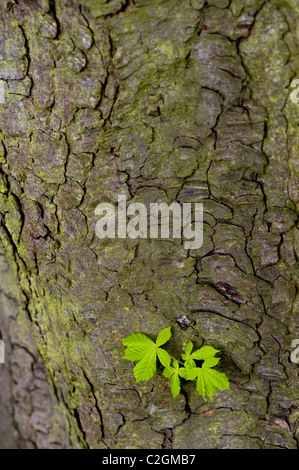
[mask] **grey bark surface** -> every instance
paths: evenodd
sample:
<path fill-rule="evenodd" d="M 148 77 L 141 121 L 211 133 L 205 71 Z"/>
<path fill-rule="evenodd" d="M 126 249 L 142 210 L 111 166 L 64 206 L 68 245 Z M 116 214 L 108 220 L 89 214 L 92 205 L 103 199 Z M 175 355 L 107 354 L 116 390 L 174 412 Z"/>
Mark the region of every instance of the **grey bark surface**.
<path fill-rule="evenodd" d="M 298 71 L 298 5 L 297 1 L 231 0 L 55 0 L 1 1 L 0 14 L 0 82 L 5 92 L 5 103 L 0 105 L 0 176 L 1 244 L 0 335 L 6 346 L 6 364 L 0 364 L 0 448 L 141 448 L 146 449 L 251 448 L 298 448 L 299 412 L 298 364 L 290 362 L 290 343 L 299 337 L 298 294 L 298 137 L 299 105 L 290 100 L 290 86 Z M 135 383 L 132 364 L 122 358 L 124 350 L 120 339 L 139 331 L 153 338 L 168 325 L 173 328 L 168 350 L 178 358 L 189 339 L 198 347 L 208 343 L 221 351 L 220 368 L 230 379 L 231 391 L 216 392 L 213 401 L 204 402 L 192 383 L 184 382 L 182 393 L 174 400 L 161 370 L 152 381 Z M 204 242 L 199 250 L 185 250 L 182 240 L 124 239 L 99 240 L 95 235 L 95 207 L 101 202 L 117 202 L 117 194 L 125 194 L 129 202 L 203 202 L 204 212 Z M 188 317 L 188 326 L 181 323 L 182 316 Z"/>

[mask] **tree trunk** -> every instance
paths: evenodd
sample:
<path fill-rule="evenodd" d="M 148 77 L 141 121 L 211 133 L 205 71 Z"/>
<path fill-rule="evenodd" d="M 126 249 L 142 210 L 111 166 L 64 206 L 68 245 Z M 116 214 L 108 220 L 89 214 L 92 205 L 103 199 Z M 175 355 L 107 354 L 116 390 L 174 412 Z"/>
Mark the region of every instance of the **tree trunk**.
<path fill-rule="evenodd" d="M 291 83 L 296 76 L 298 2 L 294 0 L 180 0 L 14 0 L 1 2 L 0 82 L 3 93 L 0 108 L 1 150 L 1 293 L 0 332 L 6 348 L 6 363 L 1 365 L 1 398 L 0 447 L 142 448 L 146 449 L 249 448 L 296 448 L 298 444 L 298 365 L 290 360 L 290 342 L 299 338 L 296 257 L 299 250 L 296 207 L 298 199 L 296 146 L 299 105 L 290 99 Z M 204 402 L 191 382 L 184 383 L 182 393 L 174 400 L 161 370 L 151 381 L 135 383 L 132 364 L 123 359 L 122 338 L 139 331 L 153 338 L 167 326 L 173 327 L 168 349 L 179 358 L 187 342 L 212 345 L 221 351 L 220 369 L 229 377 L 231 390 L 216 393 L 212 401 Z M 102 202 L 116 203 L 118 194 L 125 194 L 129 202 L 203 203 L 204 217 L 203 246 L 199 249 L 187 250 L 181 239 L 97 239 L 95 207 Z"/>

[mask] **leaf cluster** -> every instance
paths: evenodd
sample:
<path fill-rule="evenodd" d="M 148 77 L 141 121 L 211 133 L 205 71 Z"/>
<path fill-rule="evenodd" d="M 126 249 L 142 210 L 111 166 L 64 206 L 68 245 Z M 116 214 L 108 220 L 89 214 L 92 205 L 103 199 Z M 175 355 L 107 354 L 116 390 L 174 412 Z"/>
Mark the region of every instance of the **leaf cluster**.
<path fill-rule="evenodd" d="M 162 347 L 171 337 L 171 326 L 162 330 L 159 334 L 155 342 L 143 334 L 139 333 L 133 334 L 122 340 L 122 344 L 126 347 L 124 358 L 137 363 L 134 368 L 134 376 L 137 382 L 150 380 L 155 374 L 157 367 L 157 358 L 164 367 L 163 376 L 170 379 L 170 387 L 174 398 L 180 394 L 181 388 L 181 379 L 195 381 L 198 393 L 206 400 L 206 396 L 212 399 L 213 395 L 217 389 L 224 390 L 229 390 L 229 382 L 225 374 L 213 369 L 221 359 L 215 356 L 219 351 L 210 346 L 204 346 L 199 349 L 192 352 L 193 348 L 193 344 L 190 340 L 185 348 L 184 352 L 181 356 L 182 362 L 174 358 Z M 201 366 L 198 366 L 197 361 L 201 361 Z"/>

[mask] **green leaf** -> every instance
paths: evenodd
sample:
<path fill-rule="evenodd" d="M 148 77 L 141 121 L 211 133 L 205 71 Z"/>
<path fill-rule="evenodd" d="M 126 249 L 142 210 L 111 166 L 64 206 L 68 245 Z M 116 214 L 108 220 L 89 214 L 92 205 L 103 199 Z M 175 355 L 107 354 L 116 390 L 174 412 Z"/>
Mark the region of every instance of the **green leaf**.
<path fill-rule="evenodd" d="M 123 358 L 137 362 L 134 368 L 134 375 L 137 382 L 144 380 L 149 380 L 154 376 L 157 365 L 157 357 L 165 368 L 163 372 L 164 377 L 171 379 L 171 391 L 174 398 L 181 392 L 180 378 L 187 380 L 196 380 L 197 391 L 206 401 L 206 396 L 212 399 L 213 395 L 217 389 L 224 390 L 229 390 L 229 382 L 225 374 L 212 369 L 221 360 L 214 355 L 219 351 L 210 346 L 205 346 L 191 353 L 193 348 L 193 344 L 190 340 L 185 348 L 185 353 L 181 356 L 185 360 L 184 367 L 180 367 L 179 362 L 173 358 L 173 363 L 171 366 L 171 357 L 168 352 L 159 347 L 168 341 L 171 336 L 171 326 L 162 330 L 157 337 L 156 343 L 142 333 L 133 334 L 122 340 L 122 343 L 126 348 Z M 195 359 L 203 361 L 202 367 L 196 367 Z"/>
<path fill-rule="evenodd" d="M 206 396 L 212 399 L 212 397 L 216 389 L 224 390 L 229 389 L 229 382 L 225 374 L 213 369 L 209 368 L 198 368 L 198 367 L 189 370 L 187 374 L 187 380 L 195 380 L 197 377 L 197 391 L 203 398 L 206 402 Z"/>
<path fill-rule="evenodd" d="M 161 331 L 155 343 L 145 335 L 140 333 L 133 334 L 122 340 L 123 345 L 127 347 L 123 358 L 132 361 L 139 361 L 134 369 L 134 375 L 137 382 L 143 380 L 148 380 L 152 378 L 156 370 L 156 364 L 157 356 L 164 367 L 169 367 L 171 362 L 171 358 L 167 351 L 158 347 L 160 345 L 167 341 L 171 336 L 171 332 L 170 334 L 171 326 Z"/>
<path fill-rule="evenodd" d="M 185 353 L 183 354 L 181 354 L 182 359 L 187 362 L 190 360 L 190 355 L 193 347 L 193 343 L 190 341 L 189 341 L 186 346 L 185 349 Z"/>
<path fill-rule="evenodd" d="M 202 367 L 203 368 L 211 368 L 218 364 L 218 363 L 220 360 L 220 358 L 214 357 L 210 357 L 203 362 Z"/>
<path fill-rule="evenodd" d="M 167 368 L 165 368 L 163 372 L 163 376 L 166 378 L 170 378 L 172 376 L 173 372 L 173 368 L 171 367 Z"/>
<path fill-rule="evenodd" d="M 178 371 L 179 376 L 183 378 L 184 379 L 186 379 L 186 376 L 187 372 L 185 368 L 179 368 Z"/>
<path fill-rule="evenodd" d="M 185 353 L 188 357 L 189 356 L 193 348 L 193 343 L 190 341 L 189 341 L 186 346 L 185 349 Z"/>
<path fill-rule="evenodd" d="M 174 399 L 176 396 L 180 394 L 181 389 L 179 375 L 178 377 L 178 373 L 174 373 L 171 378 L 171 391 Z"/>
<path fill-rule="evenodd" d="M 175 369 L 179 368 L 179 364 L 178 360 L 177 360 L 173 358 L 173 366 Z"/>
<path fill-rule="evenodd" d="M 217 350 L 210 346 L 203 346 L 203 347 L 196 351 L 192 353 L 190 357 L 193 359 L 198 360 L 205 360 L 211 357 L 215 356 L 216 352 L 217 353 L 221 351 Z"/>
<path fill-rule="evenodd" d="M 156 361 L 157 349 L 152 349 L 138 362 L 134 369 L 134 375 L 136 379 L 136 382 L 149 380 L 154 376 L 156 369 Z"/>
<path fill-rule="evenodd" d="M 198 376 L 200 368 L 194 367 L 192 368 L 190 368 L 186 369 L 186 379 L 191 381 L 196 379 Z"/>
<path fill-rule="evenodd" d="M 180 368 L 179 366 L 179 362 L 175 359 L 173 359 L 173 366 L 175 367 L 170 366 L 164 369 L 163 373 L 164 377 L 169 378 L 171 377 L 171 391 L 175 399 L 177 395 L 179 395 L 181 389 L 180 382 L 180 377 L 185 378 L 186 376 L 186 369 L 184 368 Z"/>
<path fill-rule="evenodd" d="M 229 390 L 229 382 L 225 374 L 217 371 L 217 370 L 209 368 L 199 368 L 199 372 L 197 380 L 197 390 L 206 402 L 205 395 L 212 399 L 214 393 L 217 388 L 221 390 Z"/>
<path fill-rule="evenodd" d="M 171 361 L 171 357 L 168 352 L 161 348 L 157 348 L 156 350 L 158 355 L 158 357 L 163 366 L 167 368 L 170 366 Z"/>
<path fill-rule="evenodd" d="M 156 345 L 159 346 L 163 345 L 164 344 L 170 339 L 171 335 L 171 327 L 169 327 L 164 329 L 163 329 L 159 334 L 156 341 Z"/>
<path fill-rule="evenodd" d="M 122 340 L 122 344 L 125 346 L 133 346 L 137 344 L 140 345 L 144 345 L 148 344 L 149 345 L 153 345 L 154 343 L 152 340 L 145 335 L 140 333 L 135 333 L 137 334 L 133 334 Z"/>
<path fill-rule="evenodd" d="M 213 389 L 212 385 L 208 386 L 207 385 L 205 381 L 205 378 L 203 372 L 202 374 L 200 369 L 199 369 L 197 377 L 196 387 L 198 392 L 202 397 L 204 400 L 205 401 L 206 401 L 207 389 L 208 388 L 210 393 L 214 393 L 216 389 L 217 388 Z"/>
<path fill-rule="evenodd" d="M 190 359 L 184 363 L 184 365 L 186 369 L 187 370 L 193 368 L 197 367 L 196 366 L 196 364 L 194 360 L 192 359 Z"/>
<path fill-rule="evenodd" d="M 127 359 L 131 361 L 138 361 L 142 359 L 148 350 L 145 350 L 144 348 L 136 346 L 137 347 L 131 347 L 126 349 L 124 356 L 121 358 L 126 359 Z"/>
<path fill-rule="evenodd" d="M 229 389 L 229 382 L 225 374 L 212 369 L 219 361 L 221 359 L 213 356 L 219 351 L 210 346 L 205 346 L 191 354 L 190 358 L 186 365 L 186 380 L 197 380 L 197 384 L 196 386 L 198 392 L 206 402 L 206 395 L 211 399 L 217 388 L 223 390 Z M 202 367 L 192 367 L 192 360 L 195 366 L 194 360 L 204 360 Z"/>
<path fill-rule="evenodd" d="M 121 341 L 127 348 L 123 357 L 123 358 L 127 359 L 131 361 L 137 361 L 143 358 L 145 354 L 155 347 L 155 343 L 146 336 L 142 334 L 134 334 Z"/>

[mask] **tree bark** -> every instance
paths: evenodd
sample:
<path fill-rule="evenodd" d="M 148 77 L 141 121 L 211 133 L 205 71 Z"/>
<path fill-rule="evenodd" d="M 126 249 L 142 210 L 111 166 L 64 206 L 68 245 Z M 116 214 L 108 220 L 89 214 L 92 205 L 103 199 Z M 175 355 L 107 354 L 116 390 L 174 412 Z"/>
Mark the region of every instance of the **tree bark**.
<path fill-rule="evenodd" d="M 214 448 L 298 448 L 298 365 L 290 360 L 290 343 L 299 337 L 297 280 L 299 243 L 296 212 L 298 163 L 296 152 L 299 105 L 290 100 L 290 84 L 296 76 L 298 2 L 291 0 L 180 0 L 17 0 L 1 2 L 0 82 L 5 92 L 5 103 L 0 104 L 1 214 L 1 292 L 0 331 L 6 347 L 6 363 L 0 365 L 1 381 L 0 447 L 23 447 L 183 449 Z M 139 331 L 154 338 L 163 327 L 173 327 L 169 350 L 178 358 L 189 339 L 197 346 L 208 343 L 221 351 L 220 368 L 229 377 L 231 391 L 217 392 L 212 402 L 201 399 L 192 383 L 184 383 L 182 392 L 174 401 L 167 381 L 160 372 L 151 381 L 135 383 L 132 364 L 122 358 L 124 350 L 120 339 Z M 204 239 L 200 250 L 186 250 L 181 239 L 97 239 L 95 208 L 101 202 L 116 202 L 118 194 L 125 194 L 129 202 L 202 202 L 204 210 Z"/>

